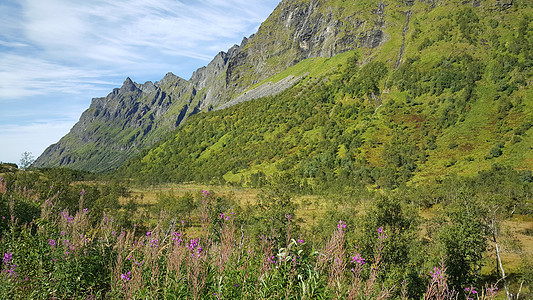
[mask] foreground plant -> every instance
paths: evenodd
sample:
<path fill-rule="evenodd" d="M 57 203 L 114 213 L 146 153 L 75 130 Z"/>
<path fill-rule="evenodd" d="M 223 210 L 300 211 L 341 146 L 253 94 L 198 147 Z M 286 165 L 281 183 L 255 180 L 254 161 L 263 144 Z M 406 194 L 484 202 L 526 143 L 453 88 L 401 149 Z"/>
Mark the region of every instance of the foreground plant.
<path fill-rule="evenodd" d="M 315 249 L 295 229 L 293 216 L 285 213 L 286 225 L 284 238 L 273 229 L 269 236 L 262 235 L 257 241 L 247 236 L 242 228 L 240 236 L 236 232 L 236 214 L 232 211 L 214 214 L 212 198 L 206 190 L 201 194 L 199 224 L 195 226 L 175 228 L 175 221 L 166 229 L 162 219 L 155 227 L 141 231 L 135 226 L 131 229 L 120 228 L 112 216 L 104 215 L 102 221 L 95 224 L 89 221 L 89 210 L 84 208 L 85 191 L 81 191 L 79 201 L 79 208 L 74 214 L 57 206 L 51 198 L 40 203 L 41 213 L 30 223 L 20 223 L 14 214 L 9 215 L 9 230 L 1 235 L 0 252 L 2 259 L 0 278 L 0 298 L 83 298 L 134 299 L 138 298 L 223 299 L 312 299 L 316 298 L 335 299 L 391 299 L 396 297 L 407 298 L 407 283 L 388 283 L 383 280 L 384 250 L 390 241 L 387 231 L 382 227 L 375 228 L 372 238 L 375 242 L 372 256 L 364 257 L 356 245 L 350 252 L 348 237 L 350 228 L 345 221 L 339 221 L 328 240 Z M 455 299 L 460 291 L 450 290 L 445 264 L 431 270 L 423 299 Z M 467 286 L 462 293 L 466 299 L 493 299 L 497 292 L 496 285 L 483 289 Z M 280 240 L 285 241 L 283 247 L 277 247 Z M 210 216 L 219 216 L 216 221 Z"/>

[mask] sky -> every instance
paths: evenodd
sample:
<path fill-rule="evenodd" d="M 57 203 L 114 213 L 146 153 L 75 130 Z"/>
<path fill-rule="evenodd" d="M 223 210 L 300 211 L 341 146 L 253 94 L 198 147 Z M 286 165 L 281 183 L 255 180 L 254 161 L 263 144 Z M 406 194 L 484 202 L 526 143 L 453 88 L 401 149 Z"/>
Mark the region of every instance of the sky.
<path fill-rule="evenodd" d="M 36 159 L 50 145 L 56 142 L 69 131 L 89 105 L 93 97 L 105 97 L 115 88 L 120 87 L 127 77 L 138 83 L 161 80 L 168 71 L 188 80 L 193 71 L 208 64 L 218 52 L 227 50 L 255 32 L 278 4 L 279 0 L 64 0 L 0 0 L 0 162 L 19 162 L 24 152 L 31 152 Z"/>

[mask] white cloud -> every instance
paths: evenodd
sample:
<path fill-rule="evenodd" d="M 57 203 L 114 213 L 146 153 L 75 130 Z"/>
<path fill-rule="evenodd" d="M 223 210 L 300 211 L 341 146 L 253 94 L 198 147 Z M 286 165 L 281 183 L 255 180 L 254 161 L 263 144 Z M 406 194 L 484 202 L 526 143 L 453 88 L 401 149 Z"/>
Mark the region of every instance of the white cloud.
<path fill-rule="evenodd" d="M 107 74 L 103 71 L 85 70 L 53 63 L 39 58 L 31 58 L 14 54 L 2 54 L 0 57 L 0 101 L 3 99 L 15 99 L 21 97 L 59 93 L 67 94 L 93 92 L 103 90 L 99 86 L 103 84 L 111 85 L 116 83 L 103 81 L 102 78 L 108 77 L 112 74 Z"/>
<path fill-rule="evenodd" d="M 50 145 L 56 142 L 69 131 L 72 126 L 72 123 L 67 121 L 59 122 L 35 123 L 25 125 L 4 125 L 0 134 L 0 140 L 8 142 L 3 143 L 0 161 L 5 162 L 12 162 L 16 163 L 20 160 L 21 154 L 27 151 L 32 153 L 36 158 Z"/>
<path fill-rule="evenodd" d="M 152 59 L 161 52 L 198 59 L 210 60 L 213 55 L 206 50 L 206 43 L 212 43 L 222 39 L 239 39 L 245 34 L 249 34 L 265 16 L 265 6 L 263 1 L 197 1 L 186 4 L 182 1 L 160 0 L 162 1 L 133 0 L 101 1 L 27 0 L 23 3 L 25 20 L 24 24 L 25 33 L 29 40 L 47 51 L 53 50 L 61 52 L 70 49 L 73 61 L 87 56 L 97 61 L 125 63 L 129 60 Z"/>
<path fill-rule="evenodd" d="M 219 1 L 208 0 L 192 1 L 160 0 L 74 1 L 60 0 L 24 0 L 19 5 L 1 6 L 0 10 L 20 18 L 9 17 L 10 24 L 0 36 L 0 46 L 7 46 L 11 51 L 0 52 L 0 99 L 55 93 L 86 93 L 92 98 L 92 92 L 102 90 L 93 84 L 99 76 L 107 79 L 99 81 L 119 82 L 127 76 L 134 77 L 148 73 L 162 77 L 169 70 L 179 75 L 191 74 L 194 69 L 178 70 L 173 68 L 192 64 L 176 64 L 177 61 L 193 60 L 207 64 L 217 52 L 228 50 L 217 48 L 223 45 L 228 48 L 235 43 L 239 43 L 243 36 L 251 34 L 253 30 L 278 1 L 271 1 L 268 6 L 262 1 L 239 0 Z"/>
<path fill-rule="evenodd" d="M 17 42 L 8 42 L 0 40 L 0 46 L 11 47 L 27 47 L 28 45 L 23 43 Z"/>

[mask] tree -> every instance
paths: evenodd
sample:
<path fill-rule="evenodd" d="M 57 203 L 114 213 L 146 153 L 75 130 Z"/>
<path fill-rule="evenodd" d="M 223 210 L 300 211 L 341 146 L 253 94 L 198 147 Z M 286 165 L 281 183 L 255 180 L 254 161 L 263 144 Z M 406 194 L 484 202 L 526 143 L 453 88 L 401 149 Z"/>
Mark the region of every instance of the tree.
<path fill-rule="evenodd" d="M 24 152 L 21 156 L 20 163 L 20 167 L 22 170 L 26 170 L 31 167 L 31 166 L 35 160 L 35 159 L 31 152 Z"/>
<path fill-rule="evenodd" d="M 446 221 L 440 225 L 440 229 L 436 236 L 436 240 L 444 259 L 451 286 L 458 292 L 463 285 L 474 284 L 479 278 L 481 269 L 480 267 L 483 254 L 487 246 L 487 241 L 481 220 L 480 213 L 468 200 L 462 205 L 458 203 L 451 205 L 444 211 Z"/>
<path fill-rule="evenodd" d="M 421 244 L 417 234 L 419 229 L 420 219 L 413 206 L 411 206 L 402 201 L 404 195 L 391 193 L 386 195 L 380 195 L 373 200 L 371 206 L 359 222 L 358 229 L 356 232 L 356 243 L 354 246 L 358 248 L 360 252 L 364 257 L 369 258 L 373 257 L 375 253 L 376 242 L 375 238 L 378 228 L 381 228 L 383 233 L 387 236 L 382 253 L 382 262 L 381 269 L 383 273 L 383 280 L 389 285 L 399 284 L 403 280 L 407 280 L 409 287 L 410 299 L 419 299 L 423 291 L 424 285 L 419 275 L 419 269 L 413 265 L 420 265 L 423 258 L 419 255 Z"/>

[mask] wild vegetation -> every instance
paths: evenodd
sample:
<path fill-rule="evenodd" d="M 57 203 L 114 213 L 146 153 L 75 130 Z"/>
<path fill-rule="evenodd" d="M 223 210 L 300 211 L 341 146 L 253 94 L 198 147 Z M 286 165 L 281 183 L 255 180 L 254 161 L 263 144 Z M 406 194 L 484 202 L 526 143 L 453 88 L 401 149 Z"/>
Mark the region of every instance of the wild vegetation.
<path fill-rule="evenodd" d="M 266 181 L 254 201 L 242 204 L 233 194 L 203 191 L 182 193 L 177 189 L 157 192 L 154 204 L 145 204 L 122 184 L 89 181 L 93 175 L 59 169 L 4 174 L 0 182 L 0 253 L 3 254 L 0 297 L 17 299 L 36 298 L 130 298 L 251 299 L 308 299 L 312 298 L 341 299 L 489 299 L 505 297 L 505 290 L 524 299 L 532 296 L 532 261 L 527 259 L 533 252 L 531 240 L 533 176 L 530 172 L 518 172 L 495 164 L 492 169 L 471 177 L 453 177 L 418 187 L 403 187 L 387 192 L 374 192 L 364 188 L 350 195 L 319 199 L 314 203 L 306 202 L 289 178 L 272 178 Z M 517 221 L 526 224 L 525 231 L 509 231 L 506 222 Z M 521 253 L 522 260 L 512 258 L 512 253 Z"/>

